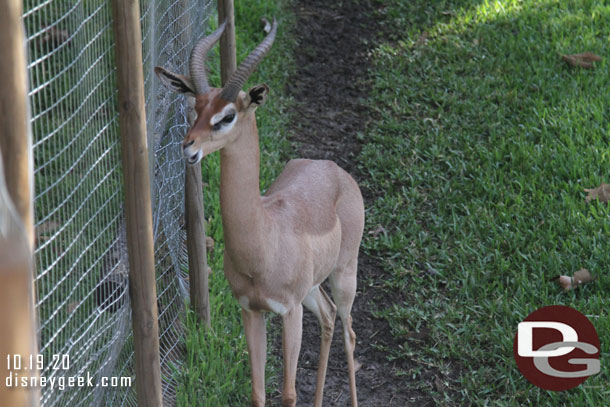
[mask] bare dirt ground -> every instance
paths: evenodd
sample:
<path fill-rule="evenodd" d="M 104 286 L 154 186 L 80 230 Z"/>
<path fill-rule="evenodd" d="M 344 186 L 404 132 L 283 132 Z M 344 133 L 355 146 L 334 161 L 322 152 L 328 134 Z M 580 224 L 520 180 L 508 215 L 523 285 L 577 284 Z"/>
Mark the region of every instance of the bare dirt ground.
<path fill-rule="evenodd" d="M 358 182 L 364 178 L 357 166 L 357 156 L 362 146 L 356 135 L 363 132 L 371 119 L 371 112 L 362 102 L 368 91 L 369 52 L 381 28 L 373 17 L 374 3 L 368 0 L 348 0 L 340 2 L 331 2 L 320 0 L 302 0 L 294 2 L 297 17 L 295 55 L 298 72 L 289 90 L 296 102 L 291 139 L 296 147 L 295 157 L 333 160 L 353 175 Z M 399 370 L 406 371 L 414 366 L 414 362 L 403 360 L 388 361 L 387 354 L 378 348 L 398 346 L 386 321 L 374 317 L 372 313 L 404 298 L 403 293 L 389 293 L 374 282 L 384 279 L 384 271 L 376 260 L 361 252 L 359 263 L 359 287 L 352 313 L 354 330 L 357 336 L 356 357 L 362 366 L 356 375 L 359 403 L 360 407 L 379 406 L 432 406 L 436 404 L 428 390 L 410 386 L 410 378 L 396 375 Z M 316 383 L 316 373 L 319 349 L 319 325 L 313 314 L 306 310 L 304 316 L 302 345 L 297 376 L 298 406 L 312 406 Z M 324 395 L 324 406 L 350 406 L 349 389 L 345 356 L 343 349 L 341 321 L 337 318 L 331 351 Z M 422 377 L 433 386 L 437 371 L 423 367 Z M 273 406 L 281 405 L 280 384 L 271 396 Z M 272 345 L 275 354 L 281 355 L 281 338 L 277 334 Z M 376 198 L 370 191 L 363 190 L 365 206 Z M 274 330 L 280 332 L 280 318 L 274 318 Z"/>

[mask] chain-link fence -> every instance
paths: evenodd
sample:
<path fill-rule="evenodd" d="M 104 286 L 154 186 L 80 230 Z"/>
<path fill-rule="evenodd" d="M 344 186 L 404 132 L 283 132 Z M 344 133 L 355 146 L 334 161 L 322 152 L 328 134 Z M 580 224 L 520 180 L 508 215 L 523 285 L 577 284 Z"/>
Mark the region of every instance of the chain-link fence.
<path fill-rule="evenodd" d="M 111 5 L 105 0 L 25 0 L 24 17 L 28 39 L 31 116 L 34 137 L 37 312 L 40 319 L 40 353 L 46 357 L 42 373 L 48 379 L 73 376 L 90 376 L 94 386 L 59 389 L 42 388 L 42 406 L 136 406 L 135 378 L 129 387 L 124 381 L 117 387 L 98 387 L 103 377 L 134 377 L 133 350 L 128 289 L 128 265 L 124 219 L 120 143 L 116 102 L 116 84 Z M 186 131 L 186 117 L 182 99 L 169 92 L 161 91 L 152 70 L 157 64 L 178 72 L 185 72 L 190 49 L 206 28 L 212 9 L 212 0 L 141 0 L 141 13 L 149 147 L 151 154 L 153 213 L 164 406 L 175 405 L 176 372 L 182 358 L 181 340 L 183 303 L 188 292 L 184 243 L 184 165 L 179 144 Z M 54 364 L 55 354 L 67 358 L 63 364 Z"/>

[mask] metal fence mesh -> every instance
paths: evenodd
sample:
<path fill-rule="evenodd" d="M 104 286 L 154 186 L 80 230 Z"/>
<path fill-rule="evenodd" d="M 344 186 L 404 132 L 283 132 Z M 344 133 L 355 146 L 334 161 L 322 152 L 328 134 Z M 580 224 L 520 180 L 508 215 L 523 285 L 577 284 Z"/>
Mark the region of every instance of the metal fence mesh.
<path fill-rule="evenodd" d="M 102 377 L 134 377 L 128 288 L 128 263 L 122 202 L 123 198 L 112 23 L 110 2 L 103 0 L 25 0 L 24 19 L 28 36 L 30 95 L 34 141 L 37 311 L 40 319 L 40 352 L 46 357 L 42 374 L 48 378 L 90 375 L 95 386 L 58 389 L 42 388 L 42 406 L 136 406 L 135 378 L 131 387 L 96 387 Z M 212 0 L 141 0 L 141 13 L 149 146 L 151 153 L 153 212 L 164 402 L 167 407 L 175 404 L 176 368 L 182 361 L 181 341 L 183 304 L 187 293 L 183 191 L 184 165 L 179 144 L 186 131 L 186 116 L 182 99 L 160 88 L 152 70 L 157 64 L 179 72 L 186 72 L 188 52 L 205 30 L 212 8 Z M 54 365 L 52 355 L 69 355 L 69 365 Z"/>

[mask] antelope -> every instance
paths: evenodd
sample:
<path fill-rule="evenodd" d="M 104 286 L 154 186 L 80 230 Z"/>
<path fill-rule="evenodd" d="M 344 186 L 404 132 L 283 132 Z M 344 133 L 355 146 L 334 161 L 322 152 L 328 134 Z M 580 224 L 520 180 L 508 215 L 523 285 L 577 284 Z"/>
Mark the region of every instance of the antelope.
<path fill-rule="evenodd" d="M 349 378 L 351 405 L 357 406 L 354 353 L 356 335 L 352 328 L 351 310 L 357 288 L 357 261 L 364 225 L 364 206 L 360 189 L 352 177 L 332 161 L 297 159 L 289 161 L 280 175 L 261 197 L 259 179 L 259 141 L 255 112 L 265 101 L 269 91 L 267 84 L 256 85 L 246 92 L 241 90 L 247 79 L 271 48 L 277 31 L 276 19 L 265 38 L 238 67 L 223 88 L 210 88 L 205 69 L 206 55 L 223 33 L 225 24 L 196 44 L 190 55 L 188 76 L 177 74 L 158 66 L 154 71 L 168 88 L 194 99 L 195 118 L 182 143 L 183 152 L 189 165 L 197 163 L 204 157 L 220 149 L 220 203 L 225 244 L 224 273 L 235 297 L 240 304 L 250 362 L 252 385 L 252 406 L 265 406 L 266 327 L 263 313 L 273 312 L 282 316 L 283 385 L 282 394 L 283 406 L 295 406 L 297 397 L 295 385 L 298 355 L 301 347 L 303 305 L 315 314 L 321 326 L 321 340 L 314 405 L 318 407 L 322 405 L 324 385 L 336 313 L 341 318 Z M 321 285 L 328 277 L 334 304 Z"/>

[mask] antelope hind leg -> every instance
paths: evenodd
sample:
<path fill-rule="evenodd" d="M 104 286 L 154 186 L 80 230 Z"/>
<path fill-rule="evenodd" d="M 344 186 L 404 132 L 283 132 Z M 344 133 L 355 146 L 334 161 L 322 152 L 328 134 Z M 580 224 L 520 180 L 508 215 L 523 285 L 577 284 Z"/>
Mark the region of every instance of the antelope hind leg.
<path fill-rule="evenodd" d="M 344 347 L 347 360 L 350 389 L 351 407 L 358 407 L 355 374 L 355 369 L 354 352 L 356 340 L 356 336 L 352 328 L 352 322 L 351 311 L 356 292 L 357 284 L 356 276 L 357 266 L 357 257 L 351 260 L 345 268 L 334 270 L 330 277 L 330 282 L 332 294 L 337 306 L 337 311 L 342 322 L 343 330 Z"/>
<path fill-rule="evenodd" d="M 304 300 L 303 305 L 315 314 L 320 324 L 321 330 L 321 340 L 317 376 L 317 382 L 314 403 L 314 407 L 321 407 L 323 400 L 323 393 L 327 368 L 330 348 L 334 329 L 334 325 L 336 313 L 336 307 L 324 290 L 319 286 L 313 288 Z"/>

